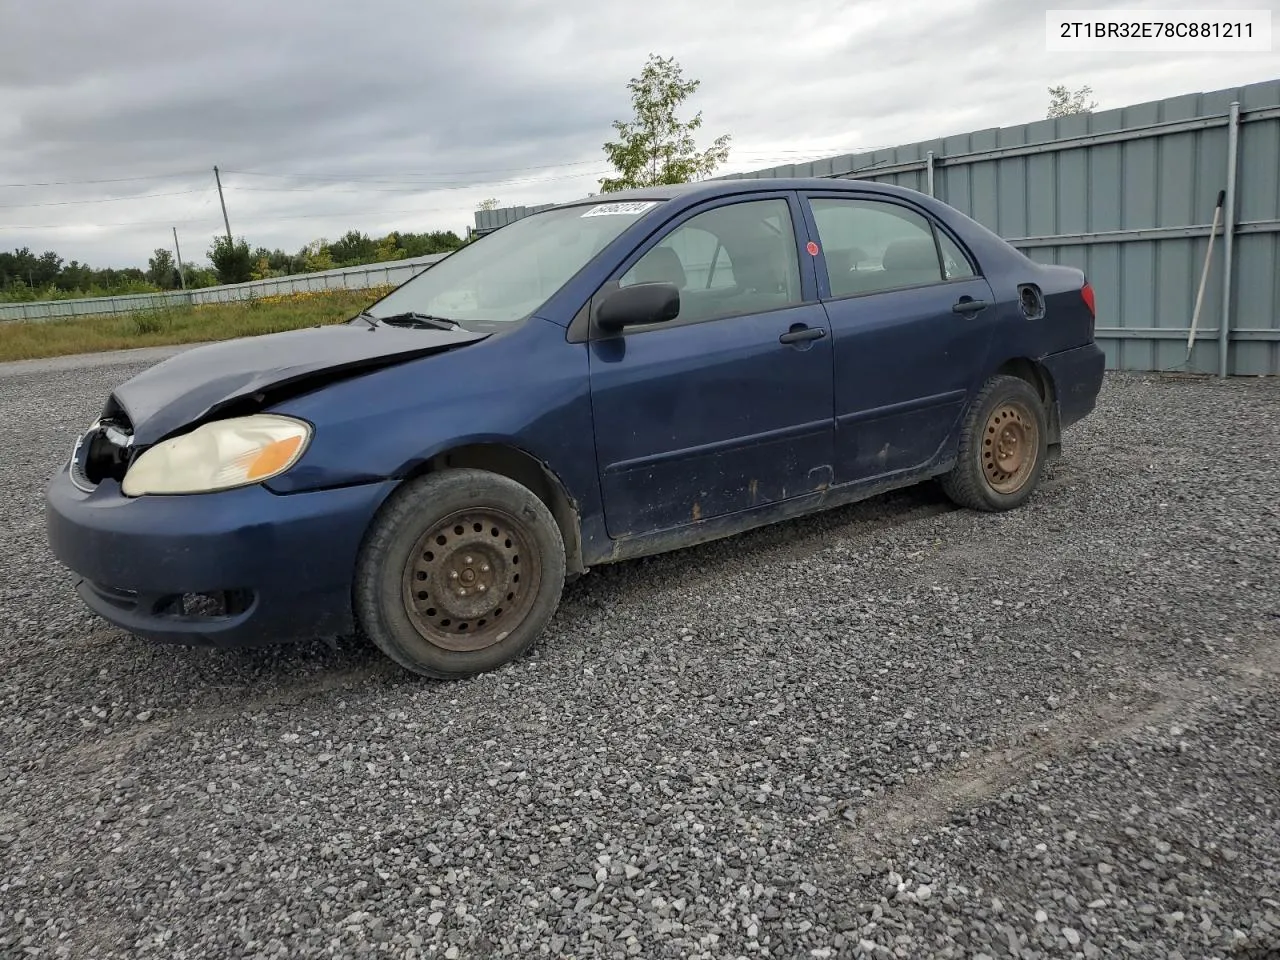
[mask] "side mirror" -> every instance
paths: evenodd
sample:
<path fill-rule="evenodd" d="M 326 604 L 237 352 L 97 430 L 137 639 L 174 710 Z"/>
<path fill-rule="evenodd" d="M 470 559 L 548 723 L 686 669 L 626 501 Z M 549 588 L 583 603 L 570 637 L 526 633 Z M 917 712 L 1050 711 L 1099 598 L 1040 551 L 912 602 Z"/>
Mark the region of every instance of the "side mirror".
<path fill-rule="evenodd" d="M 668 321 L 677 317 L 680 311 L 680 292 L 677 286 L 668 282 L 651 282 L 622 287 L 608 295 L 598 309 L 596 319 L 602 329 L 613 331 L 629 326 Z"/>

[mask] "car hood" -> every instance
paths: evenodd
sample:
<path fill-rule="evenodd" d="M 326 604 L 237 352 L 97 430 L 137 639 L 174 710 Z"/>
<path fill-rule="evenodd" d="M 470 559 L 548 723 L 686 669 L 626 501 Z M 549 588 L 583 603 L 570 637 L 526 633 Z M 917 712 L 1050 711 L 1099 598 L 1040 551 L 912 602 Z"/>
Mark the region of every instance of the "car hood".
<path fill-rule="evenodd" d="M 410 329 L 352 323 L 333 325 L 237 339 L 193 348 L 157 364 L 115 388 L 111 400 L 130 418 L 135 446 L 149 445 L 192 423 L 203 420 L 234 403 L 261 394 L 280 394 L 288 389 L 303 390 L 311 383 L 357 374 L 480 341 L 491 334 L 462 330 Z"/>

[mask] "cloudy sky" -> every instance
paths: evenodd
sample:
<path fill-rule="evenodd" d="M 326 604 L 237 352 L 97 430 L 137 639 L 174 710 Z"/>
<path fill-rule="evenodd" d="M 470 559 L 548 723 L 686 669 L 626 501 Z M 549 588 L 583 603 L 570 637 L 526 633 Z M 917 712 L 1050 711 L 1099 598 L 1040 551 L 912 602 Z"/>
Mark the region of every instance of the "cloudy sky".
<path fill-rule="evenodd" d="M 5 5 L 0 40 L 0 249 L 53 250 L 97 267 L 139 265 L 178 228 L 184 259 L 200 262 L 222 224 L 211 168 L 220 166 L 232 230 L 257 245 L 288 249 L 356 228 L 376 236 L 392 230 L 466 229 L 479 202 L 493 196 L 504 206 L 584 197 L 608 171 L 601 149 L 614 120 L 629 117 L 628 83 L 651 52 L 674 57 L 702 84 L 687 111 L 703 110 L 705 142 L 723 132 L 733 137 L 728 173 L 1043 118 L 1050 84 L 1091 85 L 1100 109 L 1280 77 L 1280 48 L 1254 54 L 1101 54 L 1045 52 L 1045 9 L 1141 9 L 1144 4 L 1022 0 L 673 0 L 607 4 L 604 0 L 378 0 L 346 4 L 277 0 L 14 0 Z M 1280 0 L 1231 4 L 1269 10 L 1280 29 Z M 1145 6 L 1195 8 L 1167 1 Z"/>

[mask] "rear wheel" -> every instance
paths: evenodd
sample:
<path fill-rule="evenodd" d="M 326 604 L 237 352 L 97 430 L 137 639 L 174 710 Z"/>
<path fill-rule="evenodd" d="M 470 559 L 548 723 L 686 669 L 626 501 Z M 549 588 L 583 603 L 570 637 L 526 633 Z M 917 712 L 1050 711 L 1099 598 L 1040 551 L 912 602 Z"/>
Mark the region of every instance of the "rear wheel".
<path fill-rule="evenodd" d="M 384 653 L 414 673 L 442 679 L 458 679 L 484 672 L 522 656 L 532 645 L 557 609 L 565 578 L 565 553 L 559 529 L 548 508 L 530 490 L 504 476 L 473 469 L 452 469 L 411 480 L 389 500 L 372 525 L 358 559 L 353 600 L 359 626 Z"/>
<path fill-rule="evenodd" d="M 951 471 L 940 479 L 943 490 L 957 505 L 981 511 L 1003 511 L 1021 506 L 1033 493 L 1042 475 L 1047 453 L 1047 419 L 1040 396 L 1030 384 L 1017 377 L 999 375 L 990 379 L 979 393 L 965 418 L 960 438 L 957 462 Z"/>

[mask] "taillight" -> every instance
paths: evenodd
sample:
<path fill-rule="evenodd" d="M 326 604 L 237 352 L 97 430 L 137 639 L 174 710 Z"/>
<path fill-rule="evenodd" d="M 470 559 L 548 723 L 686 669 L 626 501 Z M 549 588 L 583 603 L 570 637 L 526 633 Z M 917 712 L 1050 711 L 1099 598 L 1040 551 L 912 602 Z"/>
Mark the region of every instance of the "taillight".
<path fill-rule="evenodd" d="M 1081 289 L 1081 295 L 1091 315 L 1091 318 L 1096 319 L 1095 297 L 1093 289 L 1090 283 L 1086 281 Z"/>

